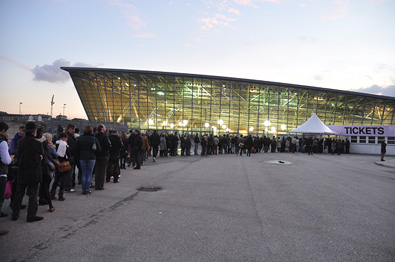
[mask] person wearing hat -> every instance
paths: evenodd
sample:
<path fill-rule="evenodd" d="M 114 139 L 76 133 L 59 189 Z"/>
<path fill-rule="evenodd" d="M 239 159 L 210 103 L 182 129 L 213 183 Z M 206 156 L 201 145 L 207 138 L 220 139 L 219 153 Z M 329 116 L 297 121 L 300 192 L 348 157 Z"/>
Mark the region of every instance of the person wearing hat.
<path fill-rule="evenodd" d="M 27 194 L 29 198 L 27 214 L 27 222 L 34 222 L 43 220 L 43 217 L 37 216 L 37 208 L 38 186 L 42 179 L 42 168 L 41 161 L 43 158 L 44 152 L 42 144 L 35 139 L 36 129 L 36 124 L 33 122 L 27 122 L 24 131 L 25 137 L 18 141 L 18 164 L 17 187 L 14 204 L 13 207 L 12 220 L 16 221 L 19 217 L 20 207 L 27 188 Z"/>

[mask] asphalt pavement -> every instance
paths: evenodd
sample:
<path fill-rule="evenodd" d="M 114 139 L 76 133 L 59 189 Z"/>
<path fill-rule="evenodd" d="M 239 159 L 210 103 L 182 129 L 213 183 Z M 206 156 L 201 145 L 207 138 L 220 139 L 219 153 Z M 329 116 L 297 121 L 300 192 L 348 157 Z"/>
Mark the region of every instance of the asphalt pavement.
<path fill-rule="evenodd" d="M 106 183 L 103 191 L 93 191 L 92 195 L 82 195 L 80 186 L 75 193 L 67 193 L 65 202 L 54 201 L 55 213 L 49 213 L 46 206 L 39 206 L 38 215 L 45 217 L 42 222 L 26 223 L 26 210 L 22 210 L 18 221 L 10 221 L 9 199 L 5 201 L 2 211 L 9 214 L 8 218 L 0 218 L 0 229 L 8 229 L 9 233 L 0 237 L 0 258 L 1 262 L 12 261 L 181 261 L 373 261 L 395 261 L 395 169 L 391 167 L 393 156 L 386 157 L 387 166 L 378 165 L 379 156 L 365 155 L 328 155 L 316 154 L 312 156 L 300 153 L 258 153 L 251 156 L 221 155 L 205 157 L 199 156 L 158 158 L 155 164 L 150 158 L 140 170 L 122 170 L 120 183 Z M 141 186 L 149 191 L 137 191 Z M 157 192 L 148 190 L 161 188 Z"/>

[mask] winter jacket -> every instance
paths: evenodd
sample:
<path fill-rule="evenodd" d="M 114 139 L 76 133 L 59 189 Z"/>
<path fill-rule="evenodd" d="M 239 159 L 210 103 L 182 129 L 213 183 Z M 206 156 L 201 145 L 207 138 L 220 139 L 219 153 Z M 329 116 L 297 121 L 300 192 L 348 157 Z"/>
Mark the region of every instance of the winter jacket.
<path fill-rule="evenodd" d="M 153 146 L 158 146 L 160 143 L 160 137 L 158 133 L 154 132 L 150 137 L 150 144 Z"/>
<path fill-rule="evenodd" d="M 17 142 L 22 138 L 24 137 L 22 136 L 20 136 L 18 132 L 17 132 L 14 137 L 11 141 L 9 149 L 10 155 L 17 155 Z"/>
<path fill-rule="evenodd" d="M 99 142 L 96 137 L 91 134 L 83 134 L 77 139 L 76 144 L 76 157 L 80 160 L 96 160 L 96 154 L 97 154 L 101 151 L 101 147 Z M 96 150 L 92 149 L 94 144 L 96 145 Z"/>
<path fill-rule="evenodd" d="M 42 180 L 42 173 L 41 158 L 44 154 L 42 143 L 36 140 L 33 136 L 29 134 L 23 138 L 18 141 L 18 175 L 17 184 L 39 184 Z"/>
<path fill-rule="evenodd" d="M 120 153 L 123 147 L 123 145 L 119 136 L 115 134 L 111 134 L 109 137 L 110 143 L 111 143 L 111 147 L 109 151 L 111 157 L 112 156 L 120 156 Z"/>
<path fill-rule="evenodd" d="M 109 157 L 109 150 L 111 146 L 111 145 L 107 136 L 107 135 L 102 132 L 98 132 L 96 135 L 96 137 L 100 145 L 100 149 L 102 149 L 95 155 L 98 157 Z"/>

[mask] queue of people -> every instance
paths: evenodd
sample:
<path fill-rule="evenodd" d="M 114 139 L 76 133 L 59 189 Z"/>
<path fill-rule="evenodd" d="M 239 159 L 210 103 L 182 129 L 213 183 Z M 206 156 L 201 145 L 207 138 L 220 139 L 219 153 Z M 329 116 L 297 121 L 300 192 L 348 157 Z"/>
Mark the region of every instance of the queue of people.
<path fill-rule="evenodd" d="M 8 125 L 0 121 L 0 211 L 3 204 L 7 183 L 10 193 L 11 220 L 19 220 L 20 210 L 27 207 L 21 203 L 26 192 L 29 198 L 27 209 L 27 222 L 42 221 L 43 217 L 37 216 L 38 205 L 44 206 L 48 205 L 48 212 L 55 212 L 54 201 L 66 201 L 65 193 L 71 193 L 76 192 L 76 186 L 81 184 L 81 194 L 86 195 L 92 194 L 92 188 L 99 191 L 104 189 L 105 182 L 119 183 L 121 170 L 128 166 L 139 170 L 151 156 L 153 162 L 157 162 L 157 157 L 179 156 L 191 156 L 192 147 L 194 155 L 204 156 L 222 154 L 231 154 L 251 156 L 252 153 L 269 152 L 288 152 L 293 153 L 297 152 L 320 153 L 326 152 L 334 154 L 349 153 L 350 142 L 337 139 L 326 139 L 289 137 L 277 138 L 262 137 L 247 135 L 234 136 L 227 134 L 217 136 L 212 134 L 197 135 L 164 132 L 160 134 L 156 131 L 143 133 L 138 129 L 130 130 L 129 135 L 125 132 L 119 133 L 114 129 L 107 130 L 105 125 L 101 124 L 96 127 L 85 126 L 80 136 L 79 131 L 72 123 L 65 128 L 59 126 L 55 135 L 45 132 L 44 127 L 38 126 L 33 122 L 27 122 L 25 126 L 21 126 L 8 145 Z M 1 218 L 9 215 L 1 212 Z M 0 230 L 0 235 L 5 232 Z"/>

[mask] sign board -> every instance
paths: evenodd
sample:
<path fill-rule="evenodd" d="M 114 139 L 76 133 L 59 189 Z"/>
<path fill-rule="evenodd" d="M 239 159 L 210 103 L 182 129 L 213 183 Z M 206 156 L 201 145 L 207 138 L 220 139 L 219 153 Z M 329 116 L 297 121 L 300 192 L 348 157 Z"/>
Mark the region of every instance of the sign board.
<path fill-rule="evenodd" d="M 355 125 L 329 125 L 328 127 L 332 130 L 340 134 L 340 135 L 349 136 L 368 136 L 387 137 L 391 137 L 395 136 L 395 126 L 385 126 L 383 125 L 377 126 Z"/>

